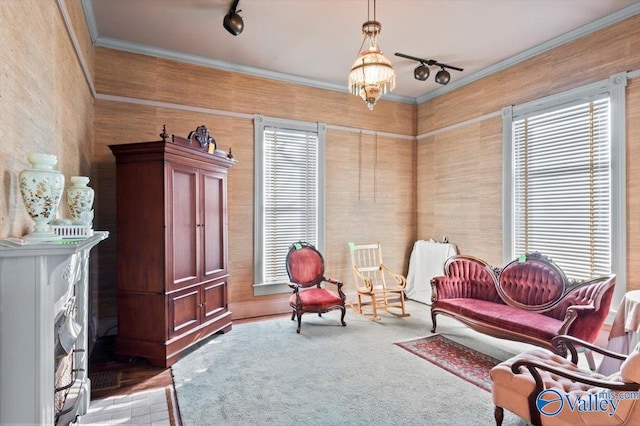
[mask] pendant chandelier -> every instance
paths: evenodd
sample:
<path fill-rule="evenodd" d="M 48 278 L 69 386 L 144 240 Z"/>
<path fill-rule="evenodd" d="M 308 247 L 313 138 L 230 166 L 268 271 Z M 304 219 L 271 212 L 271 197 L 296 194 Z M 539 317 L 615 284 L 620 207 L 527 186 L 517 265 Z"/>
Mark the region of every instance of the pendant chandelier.
<path fill-rule="evenodd" d="M 384 56 L 378 46 L 378 38 L 381 32 L 381 24 L 375 20 L 375 0 L 374 1 L 374 13 L 373 20 L 369 20 L 362 25 L 363 41 L 358 56 L 353 65 L 349 74 L 349 87 L 352 94 L 361 97 L 365 102 L 370 110 L 373 110 L 374 106 L 382 94 L 393 91 L 395 87 L 395 71 L 390 61 Z M 367 40 L 369 40 L 369 48 L 363 51 L 363 48 Z"/>

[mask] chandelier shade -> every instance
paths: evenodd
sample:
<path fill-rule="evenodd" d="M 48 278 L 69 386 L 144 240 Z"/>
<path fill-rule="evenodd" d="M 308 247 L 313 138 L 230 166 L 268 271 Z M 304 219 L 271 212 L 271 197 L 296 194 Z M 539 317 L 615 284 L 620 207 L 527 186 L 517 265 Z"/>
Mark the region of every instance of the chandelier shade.
<path fill-rule="evenodd" d="M 365 102 L 371 111 L 379 98 L 384 94 L 394 90 L 396 82 L 395 70 L 392 64 L 382 53 L 377 44 L 377 40 L 381 30 L 381 24 L 376 21 L 367 21 L 362 25 L 363 37 L 363 48 L 367 39 L 369 40 L 369 45 L 368 49 L 360 51 L 357 58 L 354 63 L 349 74 L 349 87 L 352 94 L 361 97 Z"/>

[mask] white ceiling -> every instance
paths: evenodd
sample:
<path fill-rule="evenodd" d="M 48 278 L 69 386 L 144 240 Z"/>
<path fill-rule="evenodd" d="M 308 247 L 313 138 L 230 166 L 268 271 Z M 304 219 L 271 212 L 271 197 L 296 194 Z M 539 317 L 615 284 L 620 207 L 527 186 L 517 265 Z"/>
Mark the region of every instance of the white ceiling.
<path fill-rule="evenodd" d="M 244 21 L 244 31 L 237 37 L 224 30 L 222 22 L 233 0 L 83 0 L 89 27 L 96 45 L 149 54 L 230 70 L 347 92 L 347 76 L 362 43 L 361 26 L 368 18 L 368 0 L 240 0 L 238 8 Z M 640 2 L 635 0 L 376 0 L 376 18 L 383 25 L 379 45 L 397 70 L 397 88 L 388 98 L 406 102 L 421 102 L 583 35 L 640 12 Z M 451 82 L 447 87 L 434 83 L 435 68 L 426 82 L 412 78 L 417 62 L 395 56 L 397 52 L 464 68 L 463 72 L 451 71 Z M 373 0 L 369 0 L 373 19 Z"/>

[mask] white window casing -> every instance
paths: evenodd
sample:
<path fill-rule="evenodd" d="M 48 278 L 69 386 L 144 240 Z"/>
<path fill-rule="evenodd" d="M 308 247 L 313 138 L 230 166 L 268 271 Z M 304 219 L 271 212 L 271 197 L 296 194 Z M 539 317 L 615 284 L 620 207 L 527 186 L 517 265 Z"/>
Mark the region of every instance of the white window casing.
<path fill-rule="evenodd" d="M 326 125 L 322 123 L 313 123 L 271 118 L 255 115 L 254 120 L 255 152 L 254 253 L 254 296 L 290 292 L 285 263 L 286 254 L 290 245 L 301 240 L 314 244 L 322 253 L 324 249 L 325 207 L 325 151 Z"/>
<path fill-rule="evenodd" d="M 625 92 L 627 73 L 620 73 L 602 81 L 520 105 L 503 107 L 503 252 L 505 264 L 525 252 L 538 251 L 552 258 L 565 272 L 569 278 L 584 279 L 609 273 L 616 273 L 616 288 L 612 305 L 616 307 L 626 291 L 626 231 Z"/>

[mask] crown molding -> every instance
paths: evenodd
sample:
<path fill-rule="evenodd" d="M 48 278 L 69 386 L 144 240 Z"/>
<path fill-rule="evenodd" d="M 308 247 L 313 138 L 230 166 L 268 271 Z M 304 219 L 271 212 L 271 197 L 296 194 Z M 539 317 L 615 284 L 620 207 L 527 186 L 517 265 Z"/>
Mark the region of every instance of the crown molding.
<path fill-rule="evenodd" d="M 606 16 L 549 40 L 478 71 L 474 73 L 456 80 L 447 85 L 429 92 L 416 98 L 416 103 L 420 104 L 466 85 L 515 65 L 529 59 L 607 27 L 640 13 L 640 1 Z"/>
<path fill-rule="evenodd" d="M 208 58 L 202 56 L 183 53 L 136 43 L 100 36 L 98 32 L 91 0 L 81 0 L 90 34 L 94 45 L 108 48 L 204 66 L 217 69 L 317 88 L 345 93 L 350 93 L 346 86 L 330 83 L 290 74 L 271 71 Z M 613 13 L 542 43 L 464 77 L 455 80 L 447 85 L 428 92 L 415 98 L 391 93 L 383 95 L 382 99 L 409 104 L 420 104 L 503 70 L 548 51 L 634 16 L 640 13 L 640 2 L 637 2 Z"/>
<path fill-rule="evenodd" d="M 81 0 L 81 2 L 91 39 L 94 44 L 98 36 L 98 32 L 91 0 Z"/>
<path fill-rule="evenodd" d="M 272 71 L 228 62 L 175 51 L 106 37 L 98 36 L 94 43 L 97 46 L 139 54 L 150 56 L 203 66 L 216 69 L 244 74 L 279 81 L 303 85 L 328 90 L 346 93 L 350 93 L 346 86 L 330 83 L 290 74 Z M 415 104 L 415 98 L 393 94 L 386 94 L 381 98 L 404 103 Z"/>

